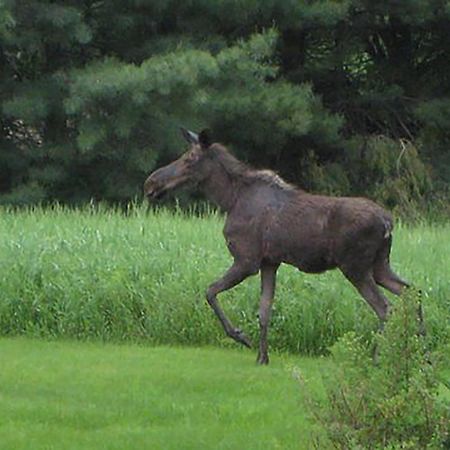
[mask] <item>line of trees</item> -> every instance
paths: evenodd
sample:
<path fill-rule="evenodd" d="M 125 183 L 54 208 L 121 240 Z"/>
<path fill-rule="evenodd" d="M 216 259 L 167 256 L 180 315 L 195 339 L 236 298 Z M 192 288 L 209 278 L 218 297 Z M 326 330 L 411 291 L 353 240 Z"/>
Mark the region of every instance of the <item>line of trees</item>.
<path fill-rule="evenodd" d="M 82 0 L 1 0 L 0 7 L 0 203 L 21 204 L 52 201 L 75 203 L 96 199 L 122 203 L 140 194 L 143 179 L 151 169 L 172 159 L 184 149 L 177 127 L 210 128 L 217 139 L 229 145 L 241 158 L 258 167 L 276 168 L 285 178 L 311 190 L 342 195 L 366 195 L 405 212 L 426 207 L 433 201 L 444 205 L 450 190 L 450 1 L 446 0 L 280 0 Z"/>

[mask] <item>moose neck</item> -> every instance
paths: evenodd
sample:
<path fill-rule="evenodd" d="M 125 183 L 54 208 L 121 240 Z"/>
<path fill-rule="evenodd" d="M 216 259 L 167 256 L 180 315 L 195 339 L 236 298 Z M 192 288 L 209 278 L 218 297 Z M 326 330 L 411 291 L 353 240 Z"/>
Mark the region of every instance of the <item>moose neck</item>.
<path fill-rule="evenodd" d="M 220 209 L 225 212 L 229 212 L 234 205 L 237 197 L 237 193 L 239 189 L 239 183 L 225 170 L 219 166 L 218 166 L 208 178 L 203 182 L 201 187 L 203 192 L 208 199 L 209 200 L 219 206 Z"/>
<path fill-rule="evenodd" d="M 242 195 L 247 186 L 250 186 L 249 180 L 253 171 L 244 163 L 235 158 L 223 145 L 215 143 L 208 150 L 210 153 L 210 169 L 208 177 L 202 182 L 202 190 L 208 199 L 218 205 L 223 211 L 228 212 L 232 209 L 235 204 L 238 197 Z"/>

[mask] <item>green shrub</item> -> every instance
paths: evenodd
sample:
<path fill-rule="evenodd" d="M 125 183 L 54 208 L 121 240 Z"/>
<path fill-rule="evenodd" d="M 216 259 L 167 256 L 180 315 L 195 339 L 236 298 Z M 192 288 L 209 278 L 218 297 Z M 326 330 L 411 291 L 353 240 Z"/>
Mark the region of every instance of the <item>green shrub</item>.
<path fill-rule="evenodd" d="M 442 385 L 439 379 L 439 358 L 428 351 L 426 338 L 418 333 L 420 326 L 417 312 L 420 302 L 420 294 L 410 288 L 394 305 L 383 333 L 376 336 L 377 353 L 376 362 L 373 361 L 371 347 L 353 333 L 348 333 L 331 348 L 336 370 L 324 379 L 326 390 L 326 402 L 311 402 L 316 417 L 326 432 L 315 442 L 321 448 L 328 443 L 338 449 L 439 449 L 449 445 L 450 417 L 450 406 L 438 392 Z"/>
<path fill-rule="evenodd" d="M 347 149 L 340 161 L 320 164 L 314 152 L 310 151 L 303 161 L 305 183 L 306 187 L 313 191 L 334 195 L 359 195 L 371 198 L 393 210 L 400 216 L 410 219 L 416 219 L 426 216 L 433 217 L 437 214 L 430 210 L 430 205 L 438 204 L 439 200 L 436 196 L 432 197 L 434 191 L 431 168 L 426 164 L 426 158 L 420 142 L 410 141 L 405 139 L 397 140 L 384 136 L 371 136 L 362 138 L 358 137 L 349 140 Z M 441 186 L 439 195 L 448 203 L 448 198 Z"/>

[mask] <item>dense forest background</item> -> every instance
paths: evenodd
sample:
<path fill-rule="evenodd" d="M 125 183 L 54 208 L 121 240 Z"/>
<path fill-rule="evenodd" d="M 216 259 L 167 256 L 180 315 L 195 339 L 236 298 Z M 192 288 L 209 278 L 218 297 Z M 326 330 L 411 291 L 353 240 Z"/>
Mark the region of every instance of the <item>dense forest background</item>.
<path fill-rule="evenodd" d="M 149 171 L 179 155 L 185 148 L 177 128 L 182 125 L 192 129 L 210 128 L 215 139 L 228 145 L 241 158 L 255 166 L 275 168 L 283 177 L 315 192 L 369 196 L 407 215 L 448 207 L 450 190 L 450 0 L 214 0 L 82 0 L 64 1 L 0 0 L 0 203 L 19 204 L 54 201 L 73 203 L 101 200 L 121 203 L 140 196 L 143 182 Z"/>

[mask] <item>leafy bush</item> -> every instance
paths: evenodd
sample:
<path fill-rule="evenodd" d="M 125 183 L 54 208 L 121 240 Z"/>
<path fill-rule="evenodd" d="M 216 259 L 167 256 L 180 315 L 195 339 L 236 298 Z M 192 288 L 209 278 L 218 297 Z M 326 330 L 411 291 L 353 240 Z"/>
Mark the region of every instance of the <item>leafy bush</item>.
<path fill-rule="evenodd" d="M 432 173 L 430 167 L 425 164 L 423 150 L 417 142 L 412 142 L 405 139 L 397 140 L 382 135 L 363 138 L 359 137 L 351 139 L 348 143 L 348 147 L 340 162 L 331 162 L 320 165 L 313 151 L 306 157 L 305 171 L 304 175 L 311 190 L 337 195 L 361 195 L 375 199 L 390 208 L 403 217 L 413 219 L 423 216 L 424 211 L 429 213 L 429 199 L 433 190 Z"/>
<path fill-rule="evenodd" d="M 315 415 L 325 430 L 325 436 L 321 436 L 322 441 L 317 441 L 319 449 L 326 439 L 336 449 L 440 449 L 449 444 L 450 418 L 450 406 L 438 395 L 440 386 L 438 366 L 439 361 L 436 355 L 429 354 L 426 338 L 418 333 L 420 326 L 417 312 L 420 304 L 420 294 L 410 288 L 394 305 L 383 334 L 376 335 L 377 354 L 376 363 L 373 362 L 370 346 L 353 333 L 347 334 L 332 347 L 332 354 L 336 364 L 336 371 L 324 379 L 327 393 L 325 403 L 317 403 L 311 402 Z"/>

